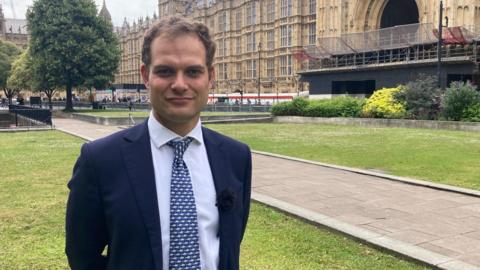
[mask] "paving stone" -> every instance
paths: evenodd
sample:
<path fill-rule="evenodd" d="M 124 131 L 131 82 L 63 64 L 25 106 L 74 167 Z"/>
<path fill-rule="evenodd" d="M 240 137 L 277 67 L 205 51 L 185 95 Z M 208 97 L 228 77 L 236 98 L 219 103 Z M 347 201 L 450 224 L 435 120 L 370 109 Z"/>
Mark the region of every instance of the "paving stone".
<path fill-rule="evenodd" d="M 438 236 L 421 232 L 414 230 L 407 230 L 398 232 L 388 234 L 389 237 L 412 244 L 416 245 L 432 241 L 438 239 Z"/>
<path fill-rule="evenodd" d="M 460 254 L 464 254 L 476 251 L 480 251 L 480 240 L 468 237 L 465 235 L 457 235 L 449 237 L 448 237 L 432 241 L 430 241 L 430 243 L 437 246 L 446 247 L 449 249 L 459 253 Z"/>

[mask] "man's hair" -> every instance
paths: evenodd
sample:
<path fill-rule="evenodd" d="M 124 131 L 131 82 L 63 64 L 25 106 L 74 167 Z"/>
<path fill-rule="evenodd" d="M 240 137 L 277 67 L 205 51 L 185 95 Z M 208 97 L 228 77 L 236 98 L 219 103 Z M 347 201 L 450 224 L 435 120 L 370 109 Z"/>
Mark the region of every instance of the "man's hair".
<path fill-rule="evenodd" d="M 206 65 L 209 70 L 212 69 L 216 46 L 211 37 L 208 27 L 202 23 L 198 22 L 192 22 L 186 19 L 178 17 L 168 17 L 170 18 L 163 19 L 153 24 L 145 34 L 142 49 L 142 62 L 148 67 L 150 66 L 152 59 L 151 45 L 156 37 L 163 36 L 173 38 L 184 35 L 192 34 L 198 37 L 206 49 Z"/>

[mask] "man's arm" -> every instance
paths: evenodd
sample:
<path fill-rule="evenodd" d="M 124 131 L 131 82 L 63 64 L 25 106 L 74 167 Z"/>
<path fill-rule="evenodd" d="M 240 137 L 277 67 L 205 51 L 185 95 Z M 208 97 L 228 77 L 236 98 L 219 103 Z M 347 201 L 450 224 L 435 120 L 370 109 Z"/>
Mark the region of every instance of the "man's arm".
<path fill-rule="evenodd" d="M 86 144 L 82 146 L 81 154 L 74 167 L 72 178 L 68 185 L 70 192 L 67 205 L 66 218 L 66 253 L 70 266 L 73 270 L 80 269 L 106 269 L 106 258 L 101 255 L 107 243 L 107 234 L 100 192 L 97 179 L 94 168 L 88 158 L 88 151 L 90 145 Z"/>
<path fill-rule="evenodd" d="M 247 158 L 245 171 L 244 182 L 244 186 L 243 205 L 244 213 L 242 230 L 241 239 L 243 239 L 243 237 L 246 227 L 249 215 L 250 206 L 251 192 L 251 188 L 252 166 L 252 160 L 250 148 L 246 147 L 247 149 Z"/>

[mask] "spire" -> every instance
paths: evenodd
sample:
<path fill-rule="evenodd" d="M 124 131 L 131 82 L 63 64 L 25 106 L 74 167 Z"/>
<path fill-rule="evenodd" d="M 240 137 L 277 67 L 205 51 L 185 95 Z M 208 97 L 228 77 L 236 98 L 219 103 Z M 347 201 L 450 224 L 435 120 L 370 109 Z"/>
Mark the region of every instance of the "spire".
<path fill-rule="evenodd" d="M 99 17 L 101 17 L 105 19 L 106 21 L 111 22 L 112 22 L 112 19 L 110 13 L 107 8 L 106 5 L 105 0 L 103 0 L 103 5 L 99 13 Z"/>

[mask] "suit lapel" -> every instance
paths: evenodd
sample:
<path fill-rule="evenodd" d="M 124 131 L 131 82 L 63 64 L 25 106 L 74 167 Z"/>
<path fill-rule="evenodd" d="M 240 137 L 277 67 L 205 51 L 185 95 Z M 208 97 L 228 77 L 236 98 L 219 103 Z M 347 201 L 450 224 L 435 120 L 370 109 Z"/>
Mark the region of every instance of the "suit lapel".
<path fill-rule="evenodd" d="M 230 165 L 226 158 L 221 142 L 211 131 L 205 128 L 202 128 L 204 141 L 210 166 L 212 174 L 217 195 L 228 188 L 228 181 L 231 177 L 230 172 Z M 223 211 L 219 211 L 219 230 L 218 234 L 220 238 L 220 269 L 225 269 L 227 255 L 225 253 L 228 249 L 229 244 L 228 241 L 229 237 L 228 234 L 228 225 L 230 221 L 228 216 Z"/>
<path fill-rule="evenodd" d="M 125 136 L 125 142 L 122 147 L 122 152 L 127 170 L 129 179 L 148 233 L 152 250 L 156 270 L 162 269 L 162 245 L 158 204 L 156 188 L 154 171 L 151 152 L 150 139 L 148 131 L 147 120 L 145 122 L 131 129 Z"/>

